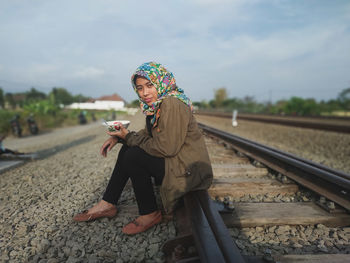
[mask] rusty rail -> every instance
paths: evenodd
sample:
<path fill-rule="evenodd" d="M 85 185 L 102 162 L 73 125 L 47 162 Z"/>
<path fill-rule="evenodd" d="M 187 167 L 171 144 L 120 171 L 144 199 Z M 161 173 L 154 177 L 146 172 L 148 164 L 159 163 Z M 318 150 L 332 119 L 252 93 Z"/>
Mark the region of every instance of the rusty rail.
<path fill-rule="evenodd" d="M 344 133 L 350 133 L 350 122 L 349 118 L 341 119 L 349 122 L 343 125 L 339 124 L 329 123 L 320 122 L 320 121 L 316 122 L 312 121 L 311 123 L 306 120 L 302 120 L 301 117 L 290 119 L 285 118 L 280 116 L 260 115 L 256 115 L 252 114 L 251 115 L 243 114 L 238 114 L 237 117 L 238 120 L 247 120 L 260 122 L 277 124 L 290 126 L 302 128 L 306 128 L 322 130 L 339 132 Z M 216 112 L 195 112 L 199 115 L 203 115 L 214 116 L 224 118 L 232 118 L 232 113 Z M 321 118 L 316 118 L 314 119 L 321 120 Z"/>
<path fill-rule="evenodd" d="M 249 157 L 262 163 L 268 167 L 288 177 L 309 189 L 323 196 L 345 208 L 350 211 L 350 175 L 321 165 L 267 146 L 254 142 L 232 134 L 207 126 L 203 124 L 199 124 L 199 127 L 206 132 L 227 142 L 230 143 L 235 150 L 243 153 Z"/>

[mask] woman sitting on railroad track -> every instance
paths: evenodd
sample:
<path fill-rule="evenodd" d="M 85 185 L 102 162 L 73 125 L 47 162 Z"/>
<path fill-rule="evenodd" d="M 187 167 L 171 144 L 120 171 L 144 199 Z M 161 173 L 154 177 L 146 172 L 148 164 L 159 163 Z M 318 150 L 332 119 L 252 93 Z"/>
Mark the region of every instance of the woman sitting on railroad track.
<path fill-rule="evenodd" d="M 156 224 L 161 223 L 162 215 L 157 205 L 151 177 L 154 177 L 155 185 L 161 185 L 160 194 L 165 213 L 171 213 L 179 200 L 186 193 L 193 190 L 208 189 L 211 184 L 213 176 L 210 161 L 204 140 L 192 112 L 192 104 L 190 100 L 176 84 L 173 74 L 165 69 L 162 65 L 154 62 L 149 62 L 140 66 L 132 76 L 131 81 L 133 87 L 139 98 L 141 108 L 146 116 L 146 128 L 136 132 L 130 132 L 121 125 L 119 130 L 112 132 L 106 132 L 110 135 L 101 148 L 100 152 L 105 158 L 110 150 L 116 145 L 118 141 L 123 143 L 113 172 L 101 201 L 88 210 L 74 217 L 74 221 L 89 221 L 103 217 L 114 217 L 117 213 L 117 202 L 129 178 L 131 179 L 140 215 L 137 219 L 123 227 L 122 231 L 126 234 L 134 234 L 142 232 Z"/>

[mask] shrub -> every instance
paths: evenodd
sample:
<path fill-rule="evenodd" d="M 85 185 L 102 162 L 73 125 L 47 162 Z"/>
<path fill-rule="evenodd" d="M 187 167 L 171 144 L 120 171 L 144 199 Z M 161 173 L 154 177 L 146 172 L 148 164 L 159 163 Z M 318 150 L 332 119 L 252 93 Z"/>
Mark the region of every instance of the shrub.
<path fill-rule="evenodd" d="M 5 110 L 0 110 L 0 120 L 1 118 L 0 127 L 0 133 L 2 134 L 6 134 L 10 132 L 11 128 L 10 121 L 14 114 L 12 112 Z"/>

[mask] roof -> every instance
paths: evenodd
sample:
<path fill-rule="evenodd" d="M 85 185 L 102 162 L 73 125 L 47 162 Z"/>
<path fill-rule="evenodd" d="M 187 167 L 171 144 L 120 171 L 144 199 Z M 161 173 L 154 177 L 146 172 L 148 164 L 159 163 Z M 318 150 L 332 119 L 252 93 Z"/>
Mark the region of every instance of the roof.
<path fill-rule="evenodd" d="M 96 99 L 96 100 L 103 101 L 121 101 L 125 102 L 124 99 L 123 99 L 117 94 L 113 94 L 111 95 L 102 96 L 102 97 Z"/>

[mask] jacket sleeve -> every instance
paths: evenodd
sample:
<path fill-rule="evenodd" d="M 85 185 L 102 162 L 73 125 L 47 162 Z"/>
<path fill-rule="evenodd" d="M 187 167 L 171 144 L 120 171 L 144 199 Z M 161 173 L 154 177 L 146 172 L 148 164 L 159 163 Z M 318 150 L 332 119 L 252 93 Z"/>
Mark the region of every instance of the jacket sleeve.
<path fill-rule="evenodd" d="M 149 137 L 148 131 L 147 133 L 146 129 L 142 129 L 138 131 L 137 134 L 139 134 L 141 136 L 147 136 L 148 135 Z"/>
<path fill-rule="evenodd" d="M 184 143 L 191 115 L 191 111 L 189 107 L 182 102 L 175 98 L 172 97 L 164 99 L 160 107 L 160 115 L 157 126 L 151 130 L 153 137 L 147 136 L 144 134 L 131 132 L 126 137 L 126 142 L 128 146 L 138 146 L 151 155 L 158 157 L 174 157 L 179 151 Z"/>

